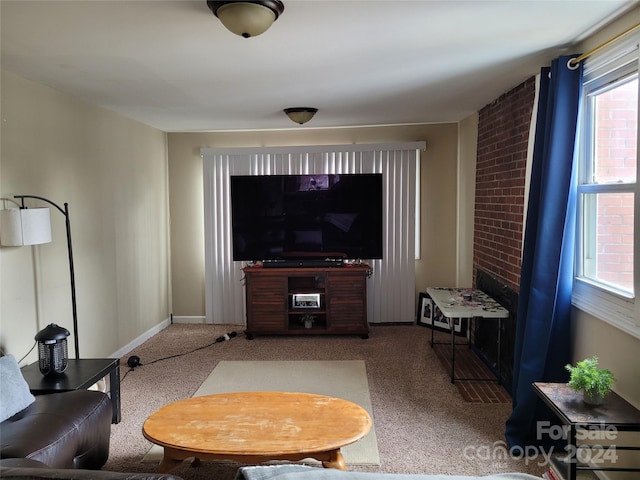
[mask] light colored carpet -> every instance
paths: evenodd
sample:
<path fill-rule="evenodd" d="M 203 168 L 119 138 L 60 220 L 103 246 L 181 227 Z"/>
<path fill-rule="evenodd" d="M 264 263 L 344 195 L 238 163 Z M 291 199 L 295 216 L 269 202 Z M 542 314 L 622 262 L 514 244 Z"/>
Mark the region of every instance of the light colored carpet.
<path fill-rule="evenodd" d="M 218 393 L 253 391 L 286 391 L 327 395 L 352 401 L 365 409 L 373 420 L 373 413 L 369 391 L 365 362 L 361 360 L 346 360 L 344 361 L 220 361 L 213 371 L 203 382 L 193 396 L 200 396 Z M 374 426 L 362 440 L 341 449 L 346 465 L 380 465 L 380 461 Z M 162 456 L 162 448 L 154 445 L 143 459 L 142 462 L 158 462 Z"/>
<path fill-rule="evenodd" d="M 511 411 L 511 405 L 503 403 L 468 403 L 463 400 L 430 344 L 430 329 L 414 325 L 373 325 L 368 340 L 348 335 L 260 336 L 251 341 L 245 340 L 241 334 L 227 342 L 213 343 L 217 337 L 243 327 L 232 325 L 172 324 L 123 357 L 121 371 L 122 422 L 112 425 L 109 459 L 102 470 L 144 474 L 156 471 L 156 464 L 140 462 L 151 446 L 141 434 L 143 423 L 155 410 L 171 402 L 192 396 L 221 361 L 269 362 L 274 361 L 342 361 L 361 360 L 365 363 L 380 461 L 380 465 L 349 465 L 349 470 L 363 472 L 473 475 L 477 476 L 510 472 L 525 472 L 540 476 L 547 469 L 540 463 L 542 456 L 522 458 L 510 457 L 504 450 L 504 424 Z M 185 480 L 234 480 L 239 462 L 203 462 L 196 468 L 185 462 L 171 472 Z M 128 355 L 140 356 L 143 366 L 128 371 L 125 361 Z"/>

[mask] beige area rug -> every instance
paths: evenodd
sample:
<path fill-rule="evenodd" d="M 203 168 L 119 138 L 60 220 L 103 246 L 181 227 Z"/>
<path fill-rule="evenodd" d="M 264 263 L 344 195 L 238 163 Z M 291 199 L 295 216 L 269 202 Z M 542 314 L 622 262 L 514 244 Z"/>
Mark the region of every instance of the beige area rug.
<path fill-rule="evenodd" d="M 220 361 L 194 394 L 193 397 L 219 393 L 253 391 L 286 391 L 326 395 L 346 399 L 363 407 L 373 419 L 373 415 L 365 364 L 361 359 L 348 361 Z M 347 465 L 380 465 L 380 460 L 374 426 L 364 439 L 340 449 Z M 159 462 L 163 453 L 162 448 L 154 445 L 141 461 L 146 462 Z"/>

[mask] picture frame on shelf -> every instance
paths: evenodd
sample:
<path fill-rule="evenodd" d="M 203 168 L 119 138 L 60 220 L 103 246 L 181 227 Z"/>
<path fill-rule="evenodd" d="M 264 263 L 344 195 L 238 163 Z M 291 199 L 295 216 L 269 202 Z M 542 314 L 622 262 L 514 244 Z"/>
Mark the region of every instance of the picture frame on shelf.
<path fill-rule="evenodd" d="M 294 294 L 292 297 L 292 308 L 313 308 L 317 309 L 320 308 L 320 293 L 301 293 L 299 294 Z"/>
<path fill-rule="evenodd" d="M 454 321 L 454 331 L 456 336 L 466 336 L 468 325 L 467 319 L 456 318 L 452 319 L 445 317 L 440 309 L 427 293 L 421 292 L 419 295 L 417 318 L 417 324 L 423 326 L 437 330 L 446 332 L 450 332 L 450 321 Z"/>
<path fill-rule="evenodd" d="M 417 316 L 417 324 L 421 326 L 430 327 L 432 326 L 433 318 L 433 310 L 434 304 L 430 296 L 426 293 L 421 292 L 419 295 L 418 307 Z"/>

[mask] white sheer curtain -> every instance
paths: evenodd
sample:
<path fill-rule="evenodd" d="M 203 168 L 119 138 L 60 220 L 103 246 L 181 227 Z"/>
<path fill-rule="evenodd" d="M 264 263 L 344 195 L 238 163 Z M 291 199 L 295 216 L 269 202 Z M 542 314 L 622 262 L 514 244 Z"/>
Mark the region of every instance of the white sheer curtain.
<path fill-rule="evenodd" d="M 204 188 L 206 287 L 205 297 L 206 323 L 225 324 L 245 324 L 245 312 L 242 263 L 232 260 L 231 209 L 229 178 L 234 175 L 383 173 L 384 229 L 384 259 L 370 261 L 374 272 L 367 285 L 368 321 L 374 323 L 413 322 L 415 318 L 415 252 L 416 230 L 416 180 L 419 150 L 425 148 L 424 141 L 400 144 L 246 148 L 202 148 Z"/>

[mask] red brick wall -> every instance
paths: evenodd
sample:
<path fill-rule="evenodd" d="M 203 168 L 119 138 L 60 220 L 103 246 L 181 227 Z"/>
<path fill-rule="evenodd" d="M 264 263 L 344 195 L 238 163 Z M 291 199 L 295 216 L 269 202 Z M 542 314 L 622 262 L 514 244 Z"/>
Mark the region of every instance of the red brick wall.
<path fill-rule="evenodd" d="M 597 116 L 595 181 L 599 183 L 614 183 L 621 180 L 634 182 L 636 178 L 638 78 L 597 96 L 596 111 Z M 600 195 L 597 203 L 596 271 L 589 273 L 598 279 L 633 291 L 634 208 L 634 197 L 632 193 Z"/>
<path fill-rule="evenodd" d="M 474 232 L 474 277 L 478 267 L 518 292 L 519 288 L 521 261 L 526 165 L 529 131 L 535 91 L 535 78 L 533 77 L 482 108 L 479 113 Z"/>

